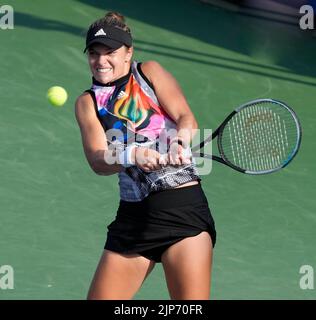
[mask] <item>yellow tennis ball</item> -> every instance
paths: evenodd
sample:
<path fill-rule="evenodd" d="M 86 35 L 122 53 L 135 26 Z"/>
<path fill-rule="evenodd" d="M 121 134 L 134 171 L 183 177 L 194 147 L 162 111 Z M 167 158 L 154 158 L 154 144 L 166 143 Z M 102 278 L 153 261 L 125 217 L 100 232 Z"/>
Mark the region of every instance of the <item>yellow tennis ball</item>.
<path fill-rule="evenodd" d="M 63 87 L 58 86 L 54 86 L 50 88 L 49 88 L 47 93 L 47 97 L 49 101 L 53 106 L 60 107 L 64 105 L 67 100 L 68 96 L 67 92 L 66 91 Z"/>

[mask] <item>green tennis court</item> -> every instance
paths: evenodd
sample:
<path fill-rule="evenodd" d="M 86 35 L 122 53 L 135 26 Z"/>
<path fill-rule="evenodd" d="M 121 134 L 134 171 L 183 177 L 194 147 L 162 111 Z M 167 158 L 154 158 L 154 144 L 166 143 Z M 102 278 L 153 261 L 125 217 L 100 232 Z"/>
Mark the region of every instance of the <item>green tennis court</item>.
<path fill-rule="evenodd" d="M 232 109 L 250 100 L 260 98 L 274 98 L 288 103 L 296 112 L 301 121 L 303 132 L 301 149 L 292 163 L 285 169 L 271 175 L 259 176 L 244 175 L 214 162 L 212 173 L 201 178 L 217 227 L 218 239 L 215 249 L 212 277 L 212 299 L 316 299 L 316 289 L 300 289 L 300 280 L 303 275 L 299 273 L 301 266 L 306 265 L 316 268 L 316 254 L 315 141 L 316 39 L 312 31 L 302 31 L 297 24 L 270 17 L 234 11 L 195 0 L 150 1 L 86 0 L 35 0 L 29 1 L 7 0 L 14 10 L 14 30 L 0 30 L 1 91 L 0 118 L 0 266 L 11 265 L 14 271 L 14 289 L 0 289 L 0 299 L 84 299 L 104 245 L 107 226 L 115 216 L 119 198 L 117 176 L 98 177 L 89 167 L 83 153 L 79 131 L 74 114 L 75 98 L 89 88 L 91 80 L 86 58 L 83 53 L 85 30 L 89 24 L 109 10 L 119 11 L 125 15 L 133 33 L 135 50 L 134 58 L 139 61 L 156 60 L 174 75 L 180 83 L 201 128 L 215 129 Z M 161 264 L 157 266 L 134 299 L 169 299 Z M 67 89 L 70 98 L 62 108 L 53 108 L 47 101 L 46 92 L 52 85 L 60 85 Z"/>

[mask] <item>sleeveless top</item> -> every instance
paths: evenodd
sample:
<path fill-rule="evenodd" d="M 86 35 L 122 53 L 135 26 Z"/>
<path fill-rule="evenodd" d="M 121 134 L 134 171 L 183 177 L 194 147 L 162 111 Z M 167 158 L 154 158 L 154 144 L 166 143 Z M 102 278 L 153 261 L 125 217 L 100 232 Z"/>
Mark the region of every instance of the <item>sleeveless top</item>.
<path fill-rule="evenodd" d="M 171 129 L 176 130 L 176 124 L 168 115 L 160 105 L 154 91 L 153 87 L 141 70 L 141 63 L 134 61 L 131 66 L 129 73 L 125 76 L 111 83 L 105 84 L 100 83 L 94 79 L 91 89 L 86 91 L 90 93 L 93 99 L 97 116 L 107 136 L 108 143 L 114 143 L 116 147 L 122 150 L 128 145 L 130 141 L 137 146 L 153 148 L 162 154 L 167 153 L 169 140 L 168 133 Z M 200 180 L 195 163 L 193 162 L 189 164 L 178 166 L 167 166 L 155 171 L 149 172 L 145 172 L 136 166 L 131 166 L 118 174 L 119 178 L 120 196 L 121 200 L 134 202 L 143 200 L 150 192 L 163 190 L 173 188 L 185 183 L 196 180 Z"/>

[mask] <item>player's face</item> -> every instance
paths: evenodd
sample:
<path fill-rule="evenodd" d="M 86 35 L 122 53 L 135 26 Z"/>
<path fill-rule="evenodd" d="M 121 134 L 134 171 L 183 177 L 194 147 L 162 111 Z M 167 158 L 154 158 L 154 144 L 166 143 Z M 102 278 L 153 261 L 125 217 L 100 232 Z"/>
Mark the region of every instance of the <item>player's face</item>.
<path fill-rule="evenodd" d="M 88 49 L 88 59 L 91 71 L 95 79 L 100 82 L 106 84 L 114 81 L 127 74 L 129 70 L 130 66 L 130 62 L 132 57 L 132 53 L 133 49 L 122 46 L 121 48 L 114 50 L 107 47 L 101 44 L 96 44 Z"/>

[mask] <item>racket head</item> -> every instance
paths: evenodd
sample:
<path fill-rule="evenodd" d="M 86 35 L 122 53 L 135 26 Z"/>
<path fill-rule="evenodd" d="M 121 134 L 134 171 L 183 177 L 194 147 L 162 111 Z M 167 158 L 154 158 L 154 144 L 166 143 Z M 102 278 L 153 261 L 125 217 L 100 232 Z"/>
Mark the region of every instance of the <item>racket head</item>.
<path fill-rule="evenodd" d="M 219 130 L 217 143 L 220 154 L 226 164 L 238 171 L 249 174 L 265 174 L 277 171 L 285 167 L 293 160 L 299 149 L 301 142 L 302 130 L 298 119 L 294 111 L 287 105 L 280 101 L 272 99 L 257 99 L 242 105 L 236 109 L 228 116 L 221 126 Z"/>

